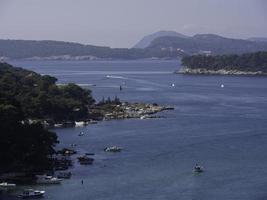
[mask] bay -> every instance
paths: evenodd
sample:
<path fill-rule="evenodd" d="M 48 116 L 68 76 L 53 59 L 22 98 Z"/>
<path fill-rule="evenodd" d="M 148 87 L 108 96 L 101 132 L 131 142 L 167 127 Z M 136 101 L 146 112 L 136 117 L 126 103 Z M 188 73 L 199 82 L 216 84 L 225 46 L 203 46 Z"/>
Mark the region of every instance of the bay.
<path fill-rule="evenodd" d="M 95 98 L 100 101 L 103 97 L 119 97 L 122 101 L 155 103 L 174 106 L 176 110 L 159 113 L 165 118 L 142 120 L 137 119 L 112 121 L 106 121 L 84 127 L 74 128 L 54 129 L 58 136 L 60 141 L 59 147 L 68 147 L 73 143 L 77 143 L 77 149 L 80 153 L 89 152 L 95 153 L 95 163 L 91 166 L 81 166 L 77 163 L 70 169 L 73 175 L 71 179 L 64 181 L 61 185 L 45 186 L 31 186 L 37 189 L 46 189 L 46 195 L 44 199 L 70 200 L 74 199 L 85 200 L 126 200 L 148 199 L 159 200 L 167 199 L 194 200 L 239 200 L 267 199 L 267 193 L 267 122 L 267 79 L 263 77 L 221 76 L 203 76 L 179 75 L 172 73 L 180 67 L 179 60 L 157 61 L 140 60 L 133 61 L 13 61 L 12 64 L 32 70 L 42 74 L 47 74 L 57 77 L 59 83 L 73 82 L 91 89 Z M 105 153 L 102 149 L 113 145 L 123 146 L 124 151 L 115 154 Z M 192 168 L 197 162 L 205 167 L 205 173 L 197 175 L 192 173 Z M 86 132 L 85 136 L 77 137 L 80 131 Z M 119 90 L 120 84 L 123 89 Z"/>

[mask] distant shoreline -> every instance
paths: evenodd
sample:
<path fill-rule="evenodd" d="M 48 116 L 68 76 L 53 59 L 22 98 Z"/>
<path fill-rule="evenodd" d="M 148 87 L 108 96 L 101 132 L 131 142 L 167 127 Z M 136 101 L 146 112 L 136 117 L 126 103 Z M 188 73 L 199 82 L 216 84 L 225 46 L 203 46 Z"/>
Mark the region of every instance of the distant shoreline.
<path fill-rule="evenodd" d="M 70 58 L 51 58 L 46 57 L 30 58 L 23 58 L 19 59 L 11 58 L 1 59 L 1 56 L 0 58 L 0 63 L 10 62 L 23 61 L 43 61 L 41 62 L 50 61 L 74 61 L 72 62 L 78 61 L 76 62 L 83 61 L 90 62 L 90 61 L 94 62 L 113 61 L 178 61 L 182 58 L 179 57 L 175 58 L 167 57 L 157 58 L 159 57 L 149 58 L 141 58 L 131 59 L 113 58 L 99 58 L 91 59 L 83 58 L 85 59 L 72 57 Z"/>
<path fill-rule="evenodd" d="M 254 71 L 249 71 L 231 70 L 222 69 L 218 70 L 212 70 L 205 68 L 197 68 L 193 69 L 188 67 L 184 67 L 180 69 L 174 72 L 174 73 L 179 74 L 197 75 L 227 75 L 244 76 L 267 76 L 267 73 L 265 73 L 261 71 L 257 71 L 253 72 Z"/>

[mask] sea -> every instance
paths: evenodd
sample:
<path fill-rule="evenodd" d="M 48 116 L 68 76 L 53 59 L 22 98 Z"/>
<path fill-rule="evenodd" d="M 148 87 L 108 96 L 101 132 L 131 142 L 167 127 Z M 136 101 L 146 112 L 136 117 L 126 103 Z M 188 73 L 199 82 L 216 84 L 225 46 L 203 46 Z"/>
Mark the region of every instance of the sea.
<path fill-rule="evenodd" d="M 59 185 L 32 185 L 20 186 L 14 191 L 1 193 L 0 199 L 15 199 L 16 194 L 26 188 L 32 188 L 47 191 L 43 199 L 58 200 L 267 200 L 267 77 L 255 76 L 181 75 L 173 72 L 181 67 L 180 60 L 137 60 L 135 61 L 11 61 L 13 65 L 56 77 L 59 83 L 63 84 L 71 82 L 92 90 L 92 94 L 97 101 L 108 97 L 113 98 L 118 97 L 122 101 L 151 103 L 172 106 L 176 109 L 157 113 L 162 118 L 150 119 L 133 119 L 104 121 L 83 127 L 63 128 L 52 129 L 57 133 L 60 142 L 56 148 L 68 147 L 72 144 L 77 144 L 76 149 L 79 154 L 94 153 L 94 165 L 82 166 L 74 159 L 74 166 L 69 169 L 72 174 L 71 179 L 65 180 Z M 104 152 L 104 148 L 115 145 L 123 147 L 123 151 L 119 153 L 112 153 Z M 196 163 L 204 167 L 204 173 L 196 174 L 192 170 Z M 77 135 L 82 131 L 86 134 L 82 137 Z"/>

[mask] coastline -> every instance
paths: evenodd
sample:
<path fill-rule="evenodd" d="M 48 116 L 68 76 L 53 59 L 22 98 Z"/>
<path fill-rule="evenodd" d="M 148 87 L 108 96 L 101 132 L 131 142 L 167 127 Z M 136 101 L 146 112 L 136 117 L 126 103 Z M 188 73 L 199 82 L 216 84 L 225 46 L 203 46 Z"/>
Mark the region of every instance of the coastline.
<path fill-rule="evenodd" d="M 78 121 L 68 121 L 56 122 L 52 119 L 46 120 L 48 119 L 41 119 L 33 120 L 29 119 L 31 123 L 40 122 L 47 128 L 62 128 L 66 127 L 85 126 L 103 121 L 112 120 L 118 120 L 135 118 L 138 119 L 160 118 L 162 117 L 154 114 L 167 110 L 174 110 L 174 108 L 170 106 L 165 106 L 154 103 L 153 104 L 149 103 L 140 103 L 118 102 L 119 103 L 110 102 L 112 103 L 96 104 L 90 107 L 88 112 L 89 116 L 88 118 Z"/>
<path fill-rule="evenodd" d="M 261 71 L 257 71 L 253 72 L 254 71 L 249 71 L 231 70 L 222 69 L 218 70 L 211 70 L 204 68 L 199 68 L 193 69 L 188 67 L 184 67 L 174 72 L 176 74 L 180 74 L 197 75 L 228 75 L 245 76 L 267 76 L 267 73 L 265 73 Z"/>
<path fill-rule="evenodd" d="M 149 118 L 154 118 L 158 117 L 159 119 L 159 116 L 155 116 L 153 115 L 157 113 L 166 110 L 172 110 L 175 108 L 168 106 L 162 106 L 155 103 L 151 104 L 147 103 L 135 103 L 123 102 L 121 103 L 115 104 L 111 104 L 97 105 L 93 107 L 89 113 L 90 115 L 94 115 L 96 113 L 100 113 L 103 117 L 102 121 L 103 120 L 121 119 L 138 118 L 142 119 Z"/>
<path fill-rule="evenodd" d="M 79 122 L 75 121 L 61 122 L 57 124 L 53 122 L 49 124 L 47 120 L 42 119 L 34 120 L 28 119 L 30 123 L 36 123 L 40 122 L 47 128 L 61 128 L 78 126 L 86 126 L 90 124 L 94 124 L 102 121 L 113 120 L 131 119 L 133 118 L 142 120 L 146 119 L 163 118 L 160 116 L 154 114 L 167 110 L 174 110 L 174 107 L 169 106 L 165 106 L 159 105 L 155 103 L 152 104 L 148 103 L 138 103 L 120 102 L 116 103 L 112 102 L 110 103 L 96 104 L 91 107 L 89 111 L 89 115 L 90 117 Z M 74 159 L 70 157 L 78 152 L 73 148 L 76 146 L 71 146 L 71 148 L 65 148 L 55 151 L 51 158 L 53 168 L 42 171 L 35 170 L 31 171 L 19 171 L 0 172 L 0 181 L 7 181 L 18 184 L 35 184 L 36 179 L 35 176 L 37 174 L 41 174 L 45 172 L 55 174 L 56 171 L 62 171 L 67 170 L 73 165 Z"/>

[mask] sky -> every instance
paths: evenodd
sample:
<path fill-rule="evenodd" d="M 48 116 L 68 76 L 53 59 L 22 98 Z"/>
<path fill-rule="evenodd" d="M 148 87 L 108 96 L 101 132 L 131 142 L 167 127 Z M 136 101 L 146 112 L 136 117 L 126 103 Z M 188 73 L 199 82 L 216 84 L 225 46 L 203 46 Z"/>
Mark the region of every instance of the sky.
<path fill-rule="evenodd" d="M 125 47 L 130 48 L 144 36 L 160 30 L 170 30 L 191 36 L 200 33 L 209 33 L 218 34 L 227 37 L 239 38 L 260 37 L 267 37 L 267 0 L 0 0 L 0 39 L 52 40 L 69 41 L 101 46 L 120 47 Z"/>

